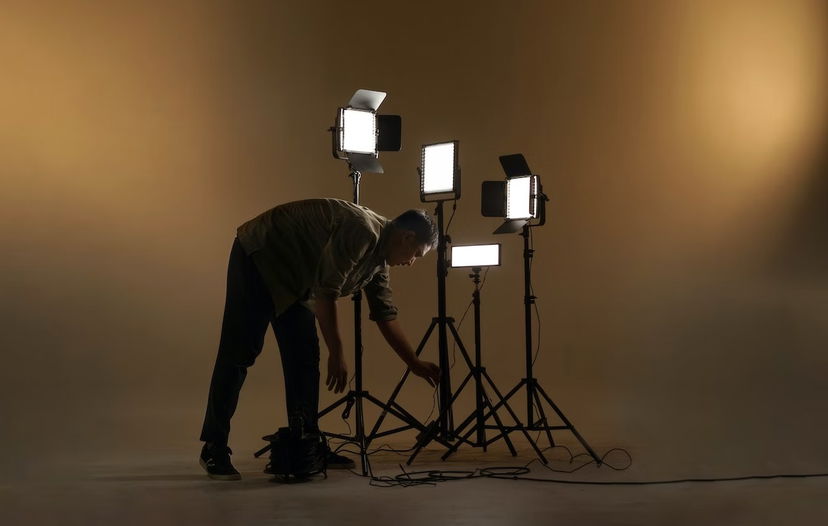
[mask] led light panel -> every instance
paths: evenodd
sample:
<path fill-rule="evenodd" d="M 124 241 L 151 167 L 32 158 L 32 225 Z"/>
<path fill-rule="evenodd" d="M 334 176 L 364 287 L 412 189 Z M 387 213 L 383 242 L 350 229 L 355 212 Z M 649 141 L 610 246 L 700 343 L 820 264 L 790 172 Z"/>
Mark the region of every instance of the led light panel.
<path fill-rule="evenodd" d="M 456 167 L 455 142 L 442 143 L 424 146 L 422 150 L 422 165 L 421 169 L 422 173 L 422 192 L 425 194 L 444 193 L 454 191 L 455 171 Z"/>
<path fill-rule="evenodd" d="M 341 135 L 340 139 L 341 149 L 346 152 L 357 153 L 372 154 L 376 153 L 377 136 L 376 131 L 376 115 L 370 111 L 351 109 L 341 109 Z"/>
<path fill-rule="evenodd" d="M 523 176 L 508 179 L 506 185 L 506 219 L 529 219 L 537 217 L 537 197 L 536 193 L 537 180 L 536 176 Z"/>
<path fill-rule="evenodd" d="M 479 267 L 500 266 L 500 244 L 488 244 L 481 245 L 451 246 L 451 267 Z"/>

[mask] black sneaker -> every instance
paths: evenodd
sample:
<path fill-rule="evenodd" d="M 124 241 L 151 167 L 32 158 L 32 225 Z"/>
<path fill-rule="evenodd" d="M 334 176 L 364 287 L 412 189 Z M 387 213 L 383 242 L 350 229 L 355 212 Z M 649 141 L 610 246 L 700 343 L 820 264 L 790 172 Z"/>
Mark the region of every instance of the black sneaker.
<path fill-rule="evenodd" d="M 355 462 L 351 459 L 345 456 L 337 454 L 332 451 L 328 449 L 326 456 L 327 469 L 351 469 L 355 468 Z"/>
<path fill-rule="evenodd" d="M 200 457 L 200 464 L 205 470 L 211 479 L 220 480 L 240 480 L 242 475 L 234 468 L 230 460 L 230 456 L 232 452 L 230 448 L 226 446 L 214 446 L 206 442 L 202 449 Z"/>

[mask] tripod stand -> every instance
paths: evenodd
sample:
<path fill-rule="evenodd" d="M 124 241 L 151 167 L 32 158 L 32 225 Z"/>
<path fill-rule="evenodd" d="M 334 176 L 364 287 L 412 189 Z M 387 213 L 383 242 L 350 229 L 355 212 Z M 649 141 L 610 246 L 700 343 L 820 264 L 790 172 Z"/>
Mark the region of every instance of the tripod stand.
<path fill-rule="evenodd" d="M 345 403 L 345 408 L 342 414 L 343 419 L 349 419 L 352 408 L 356 408 L 356 420 L 353 435 L 348 435 L 326 432 L 322 433 L 327 436 L 344 440 L 354 443 L 359 447 L 362 475 L 368 475 L 369 463 L 367 448 L 374 436 L 374 431 L 368 437 L 365 432 L 363 400 L 367 400 L 382 409 L 383 415 L 390 413 L 407 424 L 392 431 L 395 432 L 415 428 L 423 432 L 427 429 L 414 417 L 398 404 L 391 402 L 385 404 L 364 390 L 362 384 L 362 360 L 363 352 L 361 322 L 362 292 L 357 290 L 352 296 L 354 311 L 354 323 L 355 373 L 354 378 L 355 388 L 318 413 L 319 419 Z M 354 203 L 359 204 L 359 187 L 361 179 L 361 172 L 352 169 L 349 175 L 353 181 Z"/>
<path fill-rule="evenodd" d="M 433 439 L 445 445 L 455 438 L 452 407 L 453 399 L 450 384 L 450 367 L 448 353 L 448 332 L 450 331 L 470 367 L 471 365 L 459 334 L 454 324 L 454 319 L 446 315 L 446 276 L 447 272 L 446 255 L 447 236 L 444 231 L 443 201 L 437 201 L 436 212 L 438 227 L 437 262 L 438 304 L 438 316 L 434 317 L 416 349 L 416 355 L 419 356 L 435 329 L 438 328 L 438 352 L 441 375 L 439 387 L 439 418 L 425 427 L 417 438 L 417 449 L 409 460 L 409 465 L 418 451 Z M 371 439 L 411 428 L 410 427 L 395 429 L 383 432 L 378 431 L 383 423 L 387 413 L 383 410 L 369 435 Z M 407 370 L 393 391 L 387 403 L 389 407 L 399 408 L 396 399 L 411 371 Z"/>
<path fill-rule="evenodd" d="M 533 431 L 540 431 L 546 434 L 550 447 L 555 445 L 552 435 L 553 430 L 569 430 L 577 439 L 599 466 L 603 463 L 598 456 L 541 386 L 533 374 L 532 335 L 532 325 L 531 310 L 537 297 L 532 294 L 531 277 L 531 261 L 535 252 L 530 243 L 530 224 L 523 224 L 521 235 L 524 241 L 524 304 L 526 377 L 520 380 L 492 410 L 496 410 L 501 404 L 507 404 L 508 400 L 525 386 L 526 392 L 527 414 L 525 424 L 508 428 L 509 431 L 520 430 L 524 432 Z M 564 425 L 550 425 L 543 406 L 542 401 L 546 402 Z M 542 462 L 547 463 L 546 459 L 540 450 L 535 445 L 535 450 Z M 537 410 L 538 418 L 534 417 Z"/>
<path fill-rule="evenodd" d="M 448 449 L 441 458 L 444 460 L 458 449 L 464 441 L 475 447 L 482 447 L 485 452 L 490 444 L 503 438 L 513 457 L 518 455 L 501 420 L 486 391 L 483 381 L 485 380 L 500 402 L 498 406 L 504 406 L 515 422 L 519 426 L 519 419 L 502 395 L 482 365 L 481 350 L 480 291 L 480 267 L 473 267 L 470 276 L 475 286 L 473 294 L 475 349 L 475 361 L 473 367 L 470 363 L 470 371 L 459 388 L 457 394 L 462 390 L 470 379 L 474 378 L 475 388 L 475 410 L 455 429 L 458 435 L 470 424 L 474 423 L 464 435 Z M 488 441 L 486 437 L 486 429 L 498 429 L 502 433 Z M 531 438 L 526 430 L 520 429 L 538 454 L 542 454 L 535 443 Z M 494 418 L 496 425 L 487 425 L 486 421 L 490 418 Z M 468 442 L 468 438 L 473 434 L 477 434 L 474 442 Z"/>

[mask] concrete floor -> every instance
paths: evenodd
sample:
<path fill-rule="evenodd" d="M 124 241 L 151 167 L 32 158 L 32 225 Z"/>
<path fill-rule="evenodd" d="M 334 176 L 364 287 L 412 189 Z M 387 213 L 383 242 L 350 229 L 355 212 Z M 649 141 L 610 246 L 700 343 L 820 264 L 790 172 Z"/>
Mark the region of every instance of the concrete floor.
<path fill-rule="evenodd" d="M 397 526 L 431 524 L 509 525 L 558 524 L 660 525 L 733 524 L 828 524 L 828 478 L 756 480 L 702 484 L 696 483 L 650 486 L 592 486 L 508 480 L 480 479 L 445 482 L 435 486 L 381 488 L 369 486 L 368 480 L 346 471 L 331 471 L 328 478 L 301 484 L 274 483 L 261 471 L 265 460 L 252 458 L 253 447 L 235 450 L 234 463 L 244 476 L 241 482 L 220 482 L 207 479 L 197 462 L 198 444 L 191 450 L 151 453 L 140 458 L 87 456 L 55 465 L 34 467 L 18 477 L 6 476 L 0 487 L 0 524 L 79 524 L 225 525 L 236 524 L 393 524 Z M 440 448 L 426 449 L 407 470 L 471 470 L 482 467 L 523 465 L 533 460 L 531 449 L 521 449 L 517 459 L 500 447 L 489 451 L 463 450 L 446 462 L 440 461 Z M 647 462 L 634 463 L 627 472 L 591 466 L 569 475 L 551 473 L 534 462 L 531 476 L 561 479 L 618 481 L 709 475 L 741 475 L 746 473 L 701 473 L 696 469 L 647 469 Z M 397 475 L 405 458 L 392 453 L 381 453 L 373 456 L 372 466 L 377 475 Z M 550 452 L 551 465 L 567 469 L 566 455 L 560 450 Z M 620 465 L 624 457 L 610 457 Z"/>

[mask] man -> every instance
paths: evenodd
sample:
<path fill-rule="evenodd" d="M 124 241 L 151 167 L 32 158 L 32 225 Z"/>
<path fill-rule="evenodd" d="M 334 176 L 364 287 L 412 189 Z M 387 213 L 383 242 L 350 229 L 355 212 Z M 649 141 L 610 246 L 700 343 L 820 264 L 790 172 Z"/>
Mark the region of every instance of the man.
<path fill-rule="evenodd" d="M 348 382 L 348 371 L 338 325 L 336 299 L 364 289 L 372 320 L 376 322 L 384 338 L 415 375 L 420 376 L 434 386 L 439 380 L 439 366 L 419 360 L 396 320 L 397 309 L 392 302 L 388 271 L 390 266 L 410 265 L 436 245 L 436 227 L 428 214 L 421 210 L 410 210 L 390 221 L 365 207 L 337 199 L 311 199 L 278 206 L 239 226 L 228 265 L 227 294 L 218 355 L 213 372 L 201 440 L 205 442 L 199 461 L 211 478 L 221 480 L 240 480 L 240 473 L 231 464 L 228 443 L 230 424 L 247 371 L 261 352 L 268 324 L 272 325 L 279 347 L 284 374 L 288 419 L 302 418 L 306 429 L 317 430 L 319 383 L 319 345 L 316 327 L 317 320 L 328 349 L 326 386 L 336 393 L 344 392 Z M 353 460 L 328 452 L 328 467 L 353 467 Z"/>

